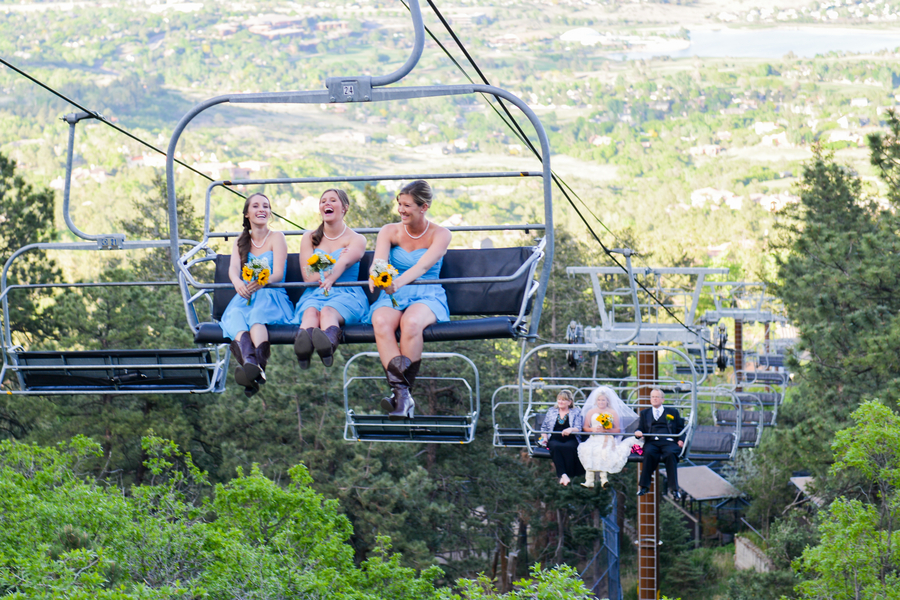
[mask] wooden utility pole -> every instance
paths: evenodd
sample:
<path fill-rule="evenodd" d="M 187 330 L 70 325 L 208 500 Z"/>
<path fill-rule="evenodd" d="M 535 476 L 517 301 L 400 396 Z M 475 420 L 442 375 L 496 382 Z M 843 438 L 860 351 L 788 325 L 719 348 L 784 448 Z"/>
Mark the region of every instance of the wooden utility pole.
<path fill-rule="evenodd" d="M 656 472 L 652 477 L 649 493 L 638 498 L 638 539 L 639 565 L 638 596 L 639 600 L 655 600 L 658 594 L 659 584 L 658 552 L 659 546 L 659 511 L 660 489 Z M 658 355 L 655 351 L 638 351 L 637 356 L 639 382 L 648 382 L 639 387 L 639 409 L 650 408 L 649 397 L 658 373 Z M 638 463 L 638 476 L 639 479 L 644 465 Z"/>
<path fill-rule="evenodd" d="M 741 384 L 743 367 L 743 323 L 741 319 L 736 318 L 734 328 L 734 363 L 736 390 L 738 393 L 743 391 Z"/>

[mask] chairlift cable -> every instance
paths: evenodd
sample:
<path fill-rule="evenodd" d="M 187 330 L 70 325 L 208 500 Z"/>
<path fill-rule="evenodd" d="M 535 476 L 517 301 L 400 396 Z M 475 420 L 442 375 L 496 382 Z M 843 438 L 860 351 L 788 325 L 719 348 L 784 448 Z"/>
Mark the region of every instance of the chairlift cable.
<path fill-rule="evenodd" d="M 610 259 L 621 269 L 627 273 L 626 268 L 609 249 L 593 229 L 567 192 L 566 187 L 582 203 L 600 225 L 618 240 L 619 238 L 588 208 L 586 204 L 569 185 L 562 180 L 555 172 L 551 171 L 553 180 L 556 184 L 590 233 Z M 491 85 L 486 77 L 432 0 L 427 0 L 429 5 L 480 77 L 485 85 Z M 521 141 L 526 144 L 539 160 L 543 161 L 542 157 L 524 133 L 501 99 L 496 99 L 508 117 L 509 121 L 500 114 L 491 102 L 490 105 L 508 127 L 514 128 L 514 132 Z M 702 333 L 694 332 L 667 306 L 641 282 L 635 279 L 635 283 L 657 304 L 664 309 L 666 313 L 680 325 L 693 333 L 697 333 L 704 343 L 712 343 Z M 470 82 L 474 83 L 459 63 L 435 37 L 433 33 L 426 27 L 427 32 L 452 61 L 464 74 Z"/>
<path fill-rule="evenodd" d="M 162 155 L 167 156 L 164 151 L 109 121 L 99 113 L 85 107 L 22 70 L 0 57 L 0 63 L 47 91 L 117 131 Z M 211 182 L 215 181 L 209 176 L 201 172 L 175 157 L 174 161 L 187 169 Z M 299 229 L 304 228 L 273 211 L 272 214 Z M 224 188 L 242 198 L 246 199 L 245 195 L 227 185 L 223 185 Z"/>
<path fill-rule="evenodd" d="M 540 154 L 509 111 L 505 103 L 499 98 L 495 98 L 507 116 L 500 113 L 486 94 L 481 94 L 487 101 L 490 107 L 513 132 L 520 141 L 527 146 L 537 158 L 541 160 Z M 450 26 L 442 14 L 432 1 L 427 1 L 437 16 L 480 77 L 484 84 L 490 85 L 488 80 Z M 597 217 L 588 206 L 569 185 L 551 170 L 552 178 L 568 201 L 572 202 L 567 193 L 566 188 L 571 192 L 598 223 L 619 242 L 623 241 Z M 471 83 L 475 83 L 463 67 L 449 52 L 446 48 L 426 26 L 425 30 L 463 74 Z"/>

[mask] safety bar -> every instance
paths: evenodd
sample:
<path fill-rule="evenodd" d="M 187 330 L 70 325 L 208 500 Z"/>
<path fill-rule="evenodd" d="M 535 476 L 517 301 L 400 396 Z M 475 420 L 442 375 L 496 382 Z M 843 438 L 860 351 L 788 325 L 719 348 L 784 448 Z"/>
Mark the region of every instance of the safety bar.
<path fill-rule="evenodd" d="M 2 302 L 3 328 L 3 346 L 12 347 L 10 319 L 8 305 L 8 292 L 12 289 L 26 289 L 58 287 L 114 287 L 119 285 L 126 286 L 172 285 L 168 282 L 114 282 L 71 284 L 22 284 L 8 285 L 8 272 L 12 265 L 21 255 L 33 250 L 83 250 L 98 251 L 97 243 L 73 242 L 46 242 L 26 245 L 15 251 L 7 260 L 0 275 L 0 302 Z M 122 250 L 139 249 L 162 248 L 171 247 L 171 241 L 127 241 L 122 244 Z M 178 239 L 178 243 L 196 245 L 197 241 Z"/>
<path fill-rule="evenodd" d="M 528 269 L 545 255 L 540 250 L 541 246 L 536 246 L 530 257 L 511 275 L 490 277 L 468 277 L 437 279 L 419 279 L 411 282 L 407 285 L 431 285 L 435 284 L 448 285 L 475 283 L 494 283 L 515 281 Z M 185 277 L 189 285 L 197 289 L 213 290 L 218 289 L 231 289 L 235 286 L 230 283 L 205 283 L 197 282 L 190 273 L 185 271 Z M 266 287 L 275 288 L 296 288 L 319 287 L 319 282 L 289 282 L 269 283 Z M 350 282 L 336 282 L 332 287 L 361 287 L 369 285 L 369 280 Z M 543 237 L 541 245 L 545 245 L 547 239 Z"/>

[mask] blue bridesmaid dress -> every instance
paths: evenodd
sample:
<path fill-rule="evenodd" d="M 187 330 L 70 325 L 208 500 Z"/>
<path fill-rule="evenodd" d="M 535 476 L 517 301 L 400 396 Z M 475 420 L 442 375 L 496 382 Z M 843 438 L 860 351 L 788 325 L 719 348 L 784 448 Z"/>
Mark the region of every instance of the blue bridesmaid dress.
<path fill-rule="evenodd" d="M 252 294 L 249 306 L 246 299 L 236 293 L 224 311 L 220 325 L 226 337 L 233 340 L 239 331 L 249 331 L 253 324 L 262 324 L 269 325 L 289 323 L 292 315 L 292 304 L 284 288 L 275 288 L 263 287 Z M 274 253 L 270 250 L 258 256 L 250 252 L 248 258 L 265 259 L 271 266 L 274 261 Z"/>
<path fill-rule="evenodd" d="M 406 285 L 393 295 L 399 306 L 394 307 L 388 294 L 382 292 L 374 303 L 370 307 L 366 322 L 371 323 L 372 316 L 375 310 L 382 307 L 389 307 L 401 311 L 416 303 L 424 304 L 433 312 L 438 322 L 445 322 L 450 320 L 446 294 L 444 289 L 439 283 L 430 285 Z M 396 268 L 400 275 L 416 264 L 428 249 L 424 248 L 409 252 L 398 246 L 393 246 L 389 254 L 390 264 Z M 420 278 L 424 280 L 438 279 L 442 264 L 442 258 Z"/>
<path fill-rule="evenodd" d="M 320 311 L 325 307 L 330 307 L 338 311 L 344 321 L 344 325 L 352 325 L 360 322 L 366 317 L 369 306 L 367 297 L 361 287 L 332 287 L 326 297 L 322 288 L 314 287 L 306 289 L 296 305 L 291 322 L 295 324 L 300 324 L 304 313 L 308 308 L 313 307 Z M 354 282 L 359 280 L 360 266 L 358 261 L 348 267 L 337 280 L 337 282 Z M 330 254 L 317 249 L 315 254 L 326 254 L 337 262 L 344 248 L 340 248 Z"/>

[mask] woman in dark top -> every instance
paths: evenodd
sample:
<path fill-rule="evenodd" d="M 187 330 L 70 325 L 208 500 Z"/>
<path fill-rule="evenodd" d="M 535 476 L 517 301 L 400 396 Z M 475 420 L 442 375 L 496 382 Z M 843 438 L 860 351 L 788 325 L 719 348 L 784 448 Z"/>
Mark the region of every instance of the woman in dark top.
<path fill-rule="evenodd" d="M 548 447 L 561 485 L 566 486 L 570 483 L 572 477 L 584 474 L 584 470 L 578 458 L 577 449 L 580 441 L 575 435 L 583 429 L 583 417 L 580 411 L 574 409 L 574 398 L 571 392 L 563 389 L 557 396 L 557 404 L 548 410 L 541 425 L 542 436 L 539 443 Z"/>

